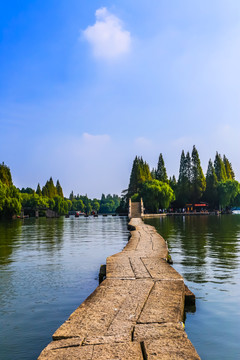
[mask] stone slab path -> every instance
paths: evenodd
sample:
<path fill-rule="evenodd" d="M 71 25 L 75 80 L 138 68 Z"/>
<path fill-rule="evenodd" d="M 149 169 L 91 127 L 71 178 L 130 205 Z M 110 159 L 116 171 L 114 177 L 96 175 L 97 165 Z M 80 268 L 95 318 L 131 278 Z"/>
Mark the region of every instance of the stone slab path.
<path fill-rule="evenodd" d="M 156 232 L 155 228 L 144 224 L 140 218 L 132 218 L 129 225 L 132 230 L 130 239 L 123 251 L 108 258 L 106 266 L 106 278 L 88 298 L 71 314 L 69 318 L 53 335 L 53 340 L 41 353 L 38 360 L 63 360 L 67 359 L 98 360 L 120 360 L 185 359 L 200 359 L 195 349 L 188 338 L 182 326 L 185 300 L 185 288 L 182 276 L 173 269 L 166 261 L 168 250 L 165 240 Z"/>

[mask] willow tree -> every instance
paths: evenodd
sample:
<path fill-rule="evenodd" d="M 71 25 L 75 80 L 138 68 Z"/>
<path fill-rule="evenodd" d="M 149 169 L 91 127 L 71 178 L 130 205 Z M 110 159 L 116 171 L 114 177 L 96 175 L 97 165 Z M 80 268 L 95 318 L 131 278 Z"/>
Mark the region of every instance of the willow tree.
<path fill-rule="evenodd" d="M 146 181 L 143 185 L 140 193 L 143 199 L 144 205 L 147 210 L 153 213 L 158 213 L 159 209 L 160 208 L 164 209 L 168 208 L 171 202 L 175 200 L 175 196 L 173 191 L 172 189 L 168 184 L 161 181 L 155 180 Z"/>

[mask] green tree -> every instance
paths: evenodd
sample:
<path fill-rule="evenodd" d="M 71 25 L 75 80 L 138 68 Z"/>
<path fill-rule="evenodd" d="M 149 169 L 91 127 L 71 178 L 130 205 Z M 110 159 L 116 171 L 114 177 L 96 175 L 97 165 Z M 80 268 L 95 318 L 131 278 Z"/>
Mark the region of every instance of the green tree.
<path fill-rule="evenodd" d="M 74 197 L 73 191 L 72 191 L 69 196 L 69 198 L 71 201 L 75 198 Z"/>
<path fill-rule="evenodd" d="M 227 180 L 227 176 L 225 166 L 220 154 L 217 151 L 216 154 L 214 162 L 215 173 L 216 173 L 218 181 L 220 182 L 225 181 Z"/>
<path fill-rule="evenodd" d="M 91 204 L 94 211 L 97 212 L 99 211 L 100 207 L 100 203 L 97 199 L 93 199 Z"/>
<path fill-rule="evenodd" d="M 227 181 L 222 181 L 218 183 L 219 206 L 221 208 L 220 209 L 225 207 L 230 206 L 234 203 L 234 201 L 240 192 L 240 184 L 235 180 L 225 180 Z"/>
<path fill-rule="evenodd" d="M 37 195 L 42 196 L 42 193 L 41 188 L 39 182 L 37 186 L 36 193 Z"/>
<path fill-rule="evenodd" d="M 223 155 L 223 162 L 225 167 L 226 173 L 227 180 L 228 179 L 233 180 L 235 179 L 235 175 L 233 170 L 232 165 L 226 157 L 227 156 Z"/>
<path fill-rule="evenodd" d="M 156 170 L 154 167 L 151 171 L 151 175 L 152 179 L 156 179 Z"/>
<path fill-rule="evenodd" d="M 127 197 L 129 198 L 136 193 L 138 193 L 143 183 L 152 179 L 150 171 L 149 166 L 146 162 L 144 162 L 142 158 L 136 156 L 134 160 L 130 177 L 130 180 L 129 184 Z"/>
<path fill-rule="evenodd" d="M 190 159 L 190 167 L 191 165 L 191 159 L 189 153 L 188 153 L 186 157 L 183 149 L 182 151 L 180 161 L 179 176 L 177 186 L 177 205 L 183 208 L 190 199 L 190 185 L 191 187 L 189 172 L 189 157 Z"/>
<path fill-rule="evenodd" d="M 19 192 L 17 188 L 13 185 L 8 186 L 0 180 L 0 217 L 4 217 L 9 218 L 20 213 L 21 209 L 21 204 Z"/>
<path fill-rule="evenodd" d="M 218 202 L 218 182 L 214 167 L 212 162 L 210 158 L 208 165 L 208 167 L 206 177 L 206 189 L 204 194 L 204 198 L 209 204 L 211 208 L 215 208 L 217 206 Z"/>
<path fill-rule="evenodd" d="M 55 196 L 54 200 L 55 204 L 53 208 L 53 209 L 56 213 L 60 215 L 64 215 L 68 213 L 68 202 L 61 196 Z"/>
<path fill-rule="evenodd" d="M 61 186 L 59 180 L 57 180 L 56 187 L 57 195 L 63 198 L 64 198 L 63 191 Z"/>
<path fill-rule="evenodd" d="M 163 182 L 168 183 L 168 178 L 166 169 L 164 161 L 162 154 L 163 153 L 160 153 L 157 167 L 156 174 L 156 179 Z"/>
<path fill-rule="evenodd" d="M 162 209 L 168 208 L 171 202 L 175 200 L 175 196 L 173 191 L 170 186 L 166 183 L 156 180 L 151 180 L 144 183 L 141 190 L 141 195 L 143 199 L 144 205 L 147 210 L 151 212 L 156 213 L 159 211 L 159 208 L 164 208 Z"/>
<path fill-rule="evenodd" d="M 201 166 L 200 159 L 198 153 L 198 152 L 195 146 L 193 146 L 192 155 L 192 174 L 191 178 L 192 196 L 193 202 L 197 202 L 201 199 L 206 187 L 206 180 L 203 173 Z"/>
<path fill-rule="evenodd" d="M 175 175 L 173 175 L 173 176 L 169 178 L 169 184 L 172 189 L 173 189 L 175 195 L 177 191 L 177 183 Z"/>
<path fill-rule="evenodd" d="M 8 187 L 12 185 L 13 185 L 11 173 L 10 168 L 4 164 L 4 161 L 1 165 L 0 163 L 0 180 L 1 180 L 3 184 L 7 185 Z"/>
<path fill-rule="evenodd" d="M 42 190 L 42 194 L 43 196 L 47 196 L 48 198 L 52 199 L 56 196 L 58 195 L 57 192 L 57 190 L 54 184 L 52 177 L 50 177 L 50 179 L 46 182 L 45 186 L 43 186 Z"/>

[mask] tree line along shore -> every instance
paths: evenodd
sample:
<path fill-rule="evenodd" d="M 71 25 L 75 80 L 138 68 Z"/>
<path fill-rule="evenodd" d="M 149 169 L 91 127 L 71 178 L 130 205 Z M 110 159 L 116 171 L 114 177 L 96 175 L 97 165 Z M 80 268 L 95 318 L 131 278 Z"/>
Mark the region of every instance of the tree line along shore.
<path fill-rule="evenodd" d="M 44 214 L 44 209 L 50 209 L 54 211 L 59 215 L 63 215 L 68 214 L 69 211 L 76 211 L 88 214 L 92 213 L 93 211 L 97 213 L 113 213 L 119 206 L 121 198 L 117 195 L 106 195 L 102 194 L 101 199 L 89 199 L 87 195 L 74 195 L 73 191 L 68 198 L 64 197 L 63 191 L 61 186 L 59 180 L 54 184 L 52 176 L 41 189 L 40 183 L 35 190 L 30 187 L 19 189 L 13 184 L 10 168 L 3 163 L 0 166 L 0 218 L 11 218 L 20 214 L 22 209 L 26 209 L 31 215 L 31 209 L 33 214 L 35 209 L 39 209 L 39 215 Z"/>
<path fill-rule="evenodd" d="M 199 155 L 194 145 L 191 154 L 189 151 L 185 154 L 184 149 L 181 154 L 178 179 L 174 176 L 168 177 L 162 153 L 160 153 L 157 166 L 151 170 L 148 164 L 140 157 L 136 156 L 133 162 L 128 189 L 123 191 L 124 196 L 121 202 L 122 209 L 127 208 L 129 198 L 134 202 L 143 199 L 145 209 L 147 213 L 158 213 L 160 209 L 172 209 L 177 211 L 184 208 L 188 205 L 201 204 L 207 205 L 208 210 L 225 210 L 231 207 L 236 207 L 240 206 L 240 183 L 236 180 L 232 165 L 225 155 L 221 156 L 217 151 L 214 160 L 209 159 L 206 177 L 203 172 Z"/>
<path fill-rule="evenodd" d="M 13 183 L 10 168 L 5 163 L 0 164 L 0 218 L 10 218 L 20 214 L 22 208 L 29 209 L 43 209 L 48 208 L 60 215 L 66 214 L 70 211 L 78 211 L 89 214 L 93 211 L 96 213 L 111 213 L 116 212 L 123 213 L 127 213 L 129 198 L 134 202 L 143 199 L 145 209 L 147 213 L 158 213 L 160 209 L 183 209 L 187 204 L 206 203 L 209 210 L 222 210 L 240 206 L 240 183 L 236 180 L 232 165 L 225 155 L 221 156 L 217 151 L 214 160 L 209 159 L 206 177 L 203 172 L 199 155 L 194 145 L 191 154 L 189 151 L 185 154 L 184 149 L 181 154 L 178 179 L 174 176 L 168 177 L 162 153 L 160 153 L 156 168 L 150 169 L 148 163 L 141 158 L 143 157 L 136 156 L 133 162 L 128 188 L 122 192 L 121 198 L 117 195 L 102 195 L 101 199 L 89 199 L 87 195 L 75 195 L 72 191 L 68 198 L 64 197 L 62 188 L 58 179 L 55 185 L 51 176 L 42 189 L 39 183 L 36 189 L 28 188 L 18 189 Z"/>

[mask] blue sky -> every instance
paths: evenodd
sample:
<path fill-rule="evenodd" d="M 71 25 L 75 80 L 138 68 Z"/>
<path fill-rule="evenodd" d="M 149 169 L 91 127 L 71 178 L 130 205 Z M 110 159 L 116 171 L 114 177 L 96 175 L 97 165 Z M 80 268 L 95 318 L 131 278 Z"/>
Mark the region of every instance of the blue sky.
<path fill-rule="evenodd" d="M 158 155 L 162 152 L 169 175 L 178 174 L 181 150 L 190 151 L 195 143 L 199 153 L 205 173 L 210 156 L 213 160 L 216 151 L 227 155 L 240 181 L 239 152 L 240 112 L 240 2 L 236 0 L 193 1 L 189 0 L 137 0 L 106 1 L 70 0 L 26 1 L 11 0 L 0 3 L 0 160 L 10 166 L 15 184 L 20 188 L 29 186 L 36 188 L 38 181 L 42 186 L 51 175 L 55 181 L 59 179 L 66 197 L 72 191 L 97 198 L 103 193 L 119 193 L 127 187 L 134 155 L 140 155 L 152 166 L 156 166 Z"/>

